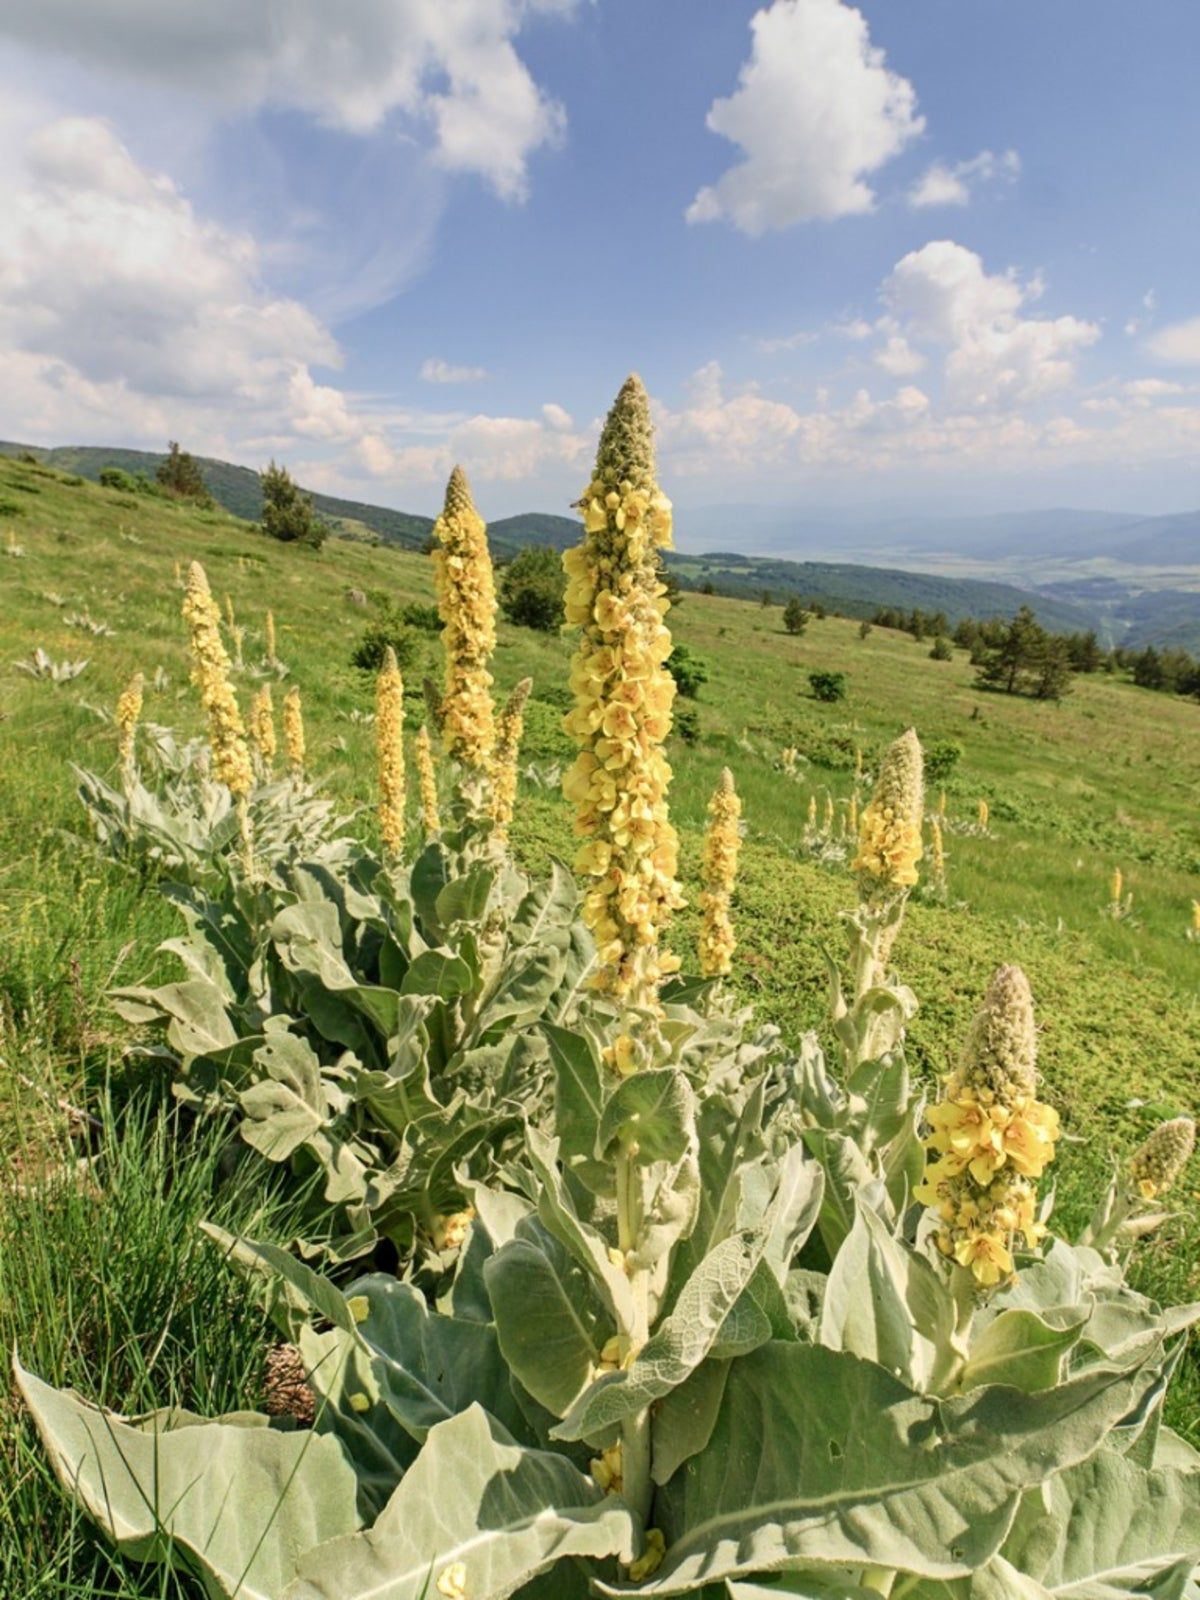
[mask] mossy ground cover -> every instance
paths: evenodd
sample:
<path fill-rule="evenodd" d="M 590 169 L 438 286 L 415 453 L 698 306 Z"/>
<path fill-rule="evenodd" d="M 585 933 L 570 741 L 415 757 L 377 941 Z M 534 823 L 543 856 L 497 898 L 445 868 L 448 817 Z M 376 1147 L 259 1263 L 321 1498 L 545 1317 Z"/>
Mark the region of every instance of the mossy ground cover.
<path fill-rule="evenodd" d="M 909 637 L 835 618 L 814 621 L 799 639 L 785 634 L 779 608 L 691 594 L 669 620 L 677 636 L 708 666 L 693 742 L 673 741 L 673 816 L 682 833 L 686 882 L 695 896 L 704 808 L 723 764 L 734 768 L 748 826 L 737 899 L 736 987 L 791 1038 L 823 1022 L 826 994 L 822 948 L 840 951 L 839 911 L 851 901 L 846 862 L 817 862 L 804 844 L 809 795 L 844 803 L 854 786 L 854 748 L 862 749 L 868 769 L 889 738 L 915 724 L 927 748 L 953 741 L 963 752 L 947 787 L 948 897 L 913 902 L 896 962 L 922 1004 L 910 1035 L 913 1061 L 932 1076 L 950 1065 L 993 965 L 1014 958 L 1026 968 L 1038 999 L 1047 1094 L 1061 1110 L 1068 1135 L 1059 1164 L 1059 1217 L 1078 1223 L 1110 1166 L 1160 1118 L 1200 1104 L 1200 943 L 1187 940 L 1192 898 L 1200 894 L 1200 707 L 1107 678 L 1082 678 L 1060 706 L 980 693 L 964 655 L 939 663 Z M 432 599 L 431 564 L 423 557 L 336 539 L 319 552 L 277 545 L 227 515 L 104 490 L 26 463 L 0 462 L 0 792 L 0 1156 L 23 1181 L 53 1154 L 61 1101 L 94 1106 L 104 1084 L 130 1106 L 152 1092 L 153 1065 L 125 1059 L 129 1035 L 104 1004 L 108 985 L 172 975 L 157 946 L 177 925 L 151 885 L 107 864 L 83 842 L 71 762 L 109 773 L 115 767 L 115 733 L 102 716 L 134 669 L 147 674 L 145 718 L 198 732 L 175 568 L 197 558 L 245 631 L 243 695 L 253 686 L 268 607 L 276 616 L 279 655 L 303 697 L 312 770 L 371 835 L 373 682 L 349 664 L 378 592 L 402 601 Z M 566 704 L 570 640 L 502 626 L 496 661 L 501 690 L 530 673 L 535 681 L 524 760 L 545 776 L 573 753 L 557 724 Z M 1180 1188 L 1181 1216 L 1141 1255 L 1140 1284 L 1172 1301 L 1196 1296 L 1196 1174 Z M 512 837 L 529 864 L 572 853 L 570 811 L 552 784 L 524 781 Z M 95 1371 L 112 1368 L 106 1351 L 128 1339 L 88 1314 L 60 1324 L 61 1341 L 91 1340 Z M 36 1315 L 10 1280 L 0 1295 L 0 1344 L 34 1341 Z M 13 666 L 40 645 L 54 660 L 90 658 L 85 672 L 65 685 L 31 678 Z M 1174 1424 L 1200 1434 L 1200 1381 L 1195 1367 L 1173 1391 Z M 46 1568 L 37 1594 L 137 1593 Z M 812 698 L 807 675 L 821 668 L 847 674 L 848 699 L 829 706 Z M 160 1402 L 181 1391 L 183 1340 L 154 1369 Z M 1128 918 L 1104 915 L 1115 865 L 1134 896 Z M 223 1405 L 254 1380 L 222 1349 Z M 28 1451 L 11 1427 L 4 1447 L 49 1504 L 45 1481 L 29 1478 Z M 689 962 L 697 926 L 692 910 L 679 917 L 676 944 Z M 155 1272 L 154 1232 L 144 1227 L 127 1245 Z M 411 727 L 423 716 L 418 672 L 408 674 Z M 111 1240 L 129 1224 L 100 1191 Z M 114 631 L 98 637 L 67 622 L 81 612 Z M 987 833 L 969 832 L 981 797 L 991 808 Z M 782 771 L 781 750 L 801 752 L 795 777 Z M 427 669 L 437 672 L 436 640 L 429 638 Z M 87 1369 L 62 1363 L 81 1384 Z"/>

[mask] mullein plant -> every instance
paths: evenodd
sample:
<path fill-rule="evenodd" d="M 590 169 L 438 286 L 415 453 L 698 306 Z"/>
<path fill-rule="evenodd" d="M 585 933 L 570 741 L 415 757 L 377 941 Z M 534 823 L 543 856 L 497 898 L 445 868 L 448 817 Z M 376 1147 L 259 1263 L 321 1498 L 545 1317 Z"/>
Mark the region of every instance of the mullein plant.
<path fill-rule="evenodd" d="M 230 681 L 230 662 L 221 637 L 220 614 L 202 565 L 192 561 L 181 614 L 189 628 L 194 680 L 207 716 L 214 776 L 228 788 L 235 801 L 243 863 L 247 873 L 253 872 L 253 848 L 248 803 L 254 776 L 243 720 Z"/>
<path fill-rule="evenodd" d="M 437 721 L 446 754 L 457 768 L 453 791 L 468 823 L 481 821 L 489 813 L 492 791 L 492 766 L 496 737 L 490 665 L 496 642 L 496 603 L 493 571 L 484 521 L 476 510 L 465 473 L 456 465 L 447 486 L 443 510 L 433 527 L 435 580 L 445 659 L 444 691 L 439 701 Z"/>
<path fill-rule="evenodd" d="M 282 713 L 285 752 L 290 776 L 294 779 L 301 779 L 305 773 L 306 751 L 305 731 L 299 686 L 293 685 L 288 690 L 284 698 Z"/>
<path fill-rule="evenodd" d="M 675 683 L 665 666 L 672 640 L 664 620 L 670 605 L 655 557 L 671 545 L 671 505 L 656 484 L 648 399 L 639 377 L 625 382 L 606 420 L 592 477 L 582 498 L 584 542 L 564 555 L 566 620 L 582 630 L 570 673 L 576 704 L 563 723 L 581 750 L 564 780 L 564 793 L 576 806 L 575 833 L 581 840 L 575 870 L 588 881 L 583 915 L 598 944 L 593 988 L 635 1011 L 656 1012 L 661 979 L 680 965 L 662 943 L 671 915 L 683 902 L 677 878 L 677 838 L 666 808 L 671 772 L 663 747 L 671 728 Z M 631 1045 L 619 1059 L 628 1063 L 636 1055 Z"/>
<path fill-rule="evenodd" d="M 256 693 L 251 702 L 249 717 L 249 736 L 261 777 L 267 782 L 272 778 L 277 748 L 277 743 L 271 687 L 265 683 Z"/>
<path fill-rule="evenodd" d="M 136 776 L 135 744 L 137 727 L 142 713 L 144 694 L 144 675 L 139 671 L 134 674 L 117 700 L 114 717 L 118 733 L 118 758 L 124 787 L 128 791 Z"/>
<path fill-rule="evenodd" d="M 430 737 L 426 726 L 422 724 L 414 740 L 414 752 L 418 781 L 422 824 L 427 839 L 434 837 L 440 832 L 440 822 L 436 774 Z"/>
<path fill-rule="evenodd" d="M 732 959 L 736 944 L 731 915 L 731 907 L 741 842 L 740 825 L 741 805 L 730 770 L 725 768 L 708 806 L 708 824 L 705 836 L 702 867 L 703 889 L 700 897 L 701 923 L 699 950 L 701 975 L 707 978 L 725 977 L 732 971 Z"/>
<path fill-rule="evenodd" d="M 532 678 L 524 678 L 516 686 L 496 721 L 496 741 L 492 767 L 491 816 L 495 826 L 495 838 L 502 843 L 507 840 L 514 812 L 518 781 L 518 764 L 524 721 L 525 708 L 532 689 Z"/>
<path fill-rule="evenodd" d="M 383 662 L 377 677 L 375 729 L 378 783 L 378 812 L 381 838 L 386 858 L 394 862 L 402 856 L 405 839 L 406 780 L 403 741 L 403 684 L 394 649 L 390 645 L 385 648 Z"/>

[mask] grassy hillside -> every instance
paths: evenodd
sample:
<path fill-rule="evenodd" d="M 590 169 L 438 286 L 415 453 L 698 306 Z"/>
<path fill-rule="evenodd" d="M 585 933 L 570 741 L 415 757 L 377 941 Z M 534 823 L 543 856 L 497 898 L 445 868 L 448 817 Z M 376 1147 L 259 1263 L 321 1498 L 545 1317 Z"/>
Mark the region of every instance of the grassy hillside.
<path fill-rule="evenodd" d="M 694 900 L 705 804 L 725 763 L 735 770 L 748 830 L 738 894 L 737 988 L 792 1039 L 825 1019 L 824 945 L 838 946 L 838 912 L 852 901 L 846 859 L 817 862 L 804 844 L 809 796 L 842 804 L 852 791 L 855 747 L 870 767 L 887 740 L 914 723 L 930 753 L 945 743 L 962 747 L 947 793 L 949 901 L 916 896 L 895 959 L 922 1004 L 910 1035 L 916 1067 L 933 1076 L 952 1063 L 992 965 L 1016 958 L 1027 968 L 1039 1003 L 1047 1094 L 1061 1110 L 1069 1135 L 1059 1167 L 1059 1213 L 1064 1226 L 1079 1223 L 1111 1163 L 1163 1115 L 1200 1108 L 1200 943 L 1187 939 L 1192 900 L 1200 894 L 1200 707 L 1123 683 L 1085 678 L 1059 707 L 979 693 L 964 657 L 940 664 L 909 637 L 831 617 L 794 639 L 783 633 L 779 608 L 690 593 L 670 619 L 677 636 L 708 666 L 694 743 L 673 740 L 673 814 L 682 832 L 685 878 Z M 0 461 L 0 555 L 0 977 L 0 1162 L 30 1161 L 32 1128 L 62 1099 L 77 1105 L 154 1067 L 122 1058 L 131 1036 L 105 1006 L 107 986 L 174 974 L 172 960 L 155 949 L 177 926 L 158 893 L 104 862 L 83 840 L 70 763 L 113 772 L 114 733 L 103 715 L 135 668 L 147 672 L 146 718 L 196 730 L 199 718 L 188 676 L 176 564 L 201 559 L 218 597 L 231 596 L 251 662 L 261 656 L 263 615 L 274 608 L 281 656 L 303 695 L 312 765 L 365 834 L 372 831 L 371 681 L 348 664 L 351 647 L 371 614 L 360 598 L 378 591 L 427 602 L 433 592 L 428 560 L 412 552 L 332 539 L 321 552 L 278 545 L 228 515 L 102 490 L 42 466 Z M 560 730 L 571 641 L 502 627 L 496 661 L 500 688 L 533 674 L 526 757 L 544 770 L 572 754 Z M 1166 1298 L 1194 1298 L 1200 1222 L 1192 1207 L 1143 1253 L 1141 1279 Z M 524 784 L 514 838 L 530 863 L 573 852 L 568 808 L 553 784 Z M 12 665 L 40 646 L 56 659 L 89 659 L 83 674 L 63 686 L 27 676 Z M 849 699 L 827 706 L 811 697 L 807 675 L 820 667 L 847 674 Z M 1175 1391 L 1175 1424 L 1200 1431 L 1200 1383 L 1195 1372 Z M 1129 918 L 1105 916 L 1110 873 L 1119 864 L 1134 898 Z M 692 960 L 695 913 L 680 916 L 677 945 Z M 69 623 L 81 612 L 114 631 L 97 637 Z M 802 757 L 795 778 L 782 771 L 781 751 L 793 745 Z M 990 831 L 972 831 L 980 798 L 990 802 Z M 14 1444 L 11 1470 L 36 1471 Z M 12 1341 L 1 1290 L 0 1344 Z"/>

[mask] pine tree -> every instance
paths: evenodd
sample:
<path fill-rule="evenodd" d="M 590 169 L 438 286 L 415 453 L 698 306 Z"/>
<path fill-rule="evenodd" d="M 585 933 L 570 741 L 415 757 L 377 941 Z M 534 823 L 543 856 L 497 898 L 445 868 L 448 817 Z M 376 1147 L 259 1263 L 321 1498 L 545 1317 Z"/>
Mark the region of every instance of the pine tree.
<path fill-rule="evenodd" d="M 200 467 L 190 452 L 183 451 L 177 441 L 170 441 L 168 455 L 160 464 L 156 473 L 156 481 L 173 496 L 210 506 L 214 503 L 205 483 Z"/>
<path fill-rule="evenodd" d="M 261 525 L 264 532 L 283 542 L 300 542 L 319 549 L 326 536 L 326 526 L 315 513 L 311 497 L 303 493 L 295 483 L 285 467 L 279 466 L 272 460 L 260 477 L 263 500 Z"/>

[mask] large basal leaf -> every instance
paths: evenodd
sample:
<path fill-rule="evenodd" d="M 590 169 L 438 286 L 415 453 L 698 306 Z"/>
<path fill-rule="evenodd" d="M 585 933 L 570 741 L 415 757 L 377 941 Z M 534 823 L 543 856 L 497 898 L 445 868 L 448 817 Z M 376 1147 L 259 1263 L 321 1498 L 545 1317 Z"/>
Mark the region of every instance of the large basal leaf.
<path fill-rule="evenodd" d="M 427 1600 L 447 1573 L 463 1578 L 458 1590 L 473 1600 L 504 1600 L 561 1559 L 572 1556 L 632 1558 L 636 1529 L 629 1511 L 618 1499 L 605 1496 L 562 1456 L 517 1446 L 479 1406 L 473 1408 L 436 1428 L 373 1527 L 309 1552 L 283 1600 Z"/>
<path fill-rule="evenodd" d="M 356 1529 L 355 1475 L 335 1440 L 307 1432 L 286 1432 L 265 1426 L 265 1419 L 244 1417 L 208 1422 L 193 1417 L 155 1418 L 139 1426 L 90 1405 L 68 1392 L 56 1391 L 15 1365 L 16 1379 L 61 1482 L 109 1537 L 135 1559 L 162 1559 L 169 1546 L 203 1577 L 209 1594 L 247 1600 L 280 1600 L 304 1552 Z"/>
<path fill-rule="evenodd" d="M 565 964 L 564 952 L 547 943 L 517 947 L 503 965 L 490 996 L 474 1026 L 478 1037 L 493 1033 L 503 1026 L 518 1027 L 533 1021 L 542 1015 L 548 1001 L 560 983 Z"/>
<path fill-rule="evenodd" d="M 155 989 L 135 988 L 114 991 L 114 1008 L 129 1021 L 145 1021 L 165 1015 L 168 1019 L 167 1040 L 184 1061 L 232 1046 L 237 1042 L 237 1034 L 227 1014 L 222 989 L 208 979 L 197 976 Z"/>
<path fill-rule="evenodd" d="M 1169 1469 L 1144 1470 L 1107 1448 L 1026 1495 L 1000 1554 L 1018 1570 L 1036 1579 L 1051 1595 L 1069 1595 L 1072 1600 L 1116 1600 L 1117 1595 L 1152 1595 L 1157 1600 L 1179 1600 L 1200 1559 L 1200 1474 Z"/>
<path fill-rule="evenodd" d="M 254 1061 L 263 1076 L 237 1096 L 247 1119 L 239 1130 L 244 1141 L 271 1161 L 283 1161 L 325 1124 L 329 1115 L 319 1061 L 308 1042 L 275 1028 L 254 1054 Z"/>
<path fill-rule="evenodd" d="M 614 1263 L 609 1255 L 609 1246 L 603 1234 L 580 1217 L 564 1181 L 558 1162 L 558 1144 L 531 1126 L 527 1132 L 526 1151 L 538 1183 L 538 1215 L 543 1224 L 592 1276 L 615 1324 L 632 1325 L 633 1303 L 629 1279 L 623 1267 Z"/>
<path fill-rule="evenodd" d="M 579 896 L 573 874 L 562 862 L 552 858 L 549 877 L 534 885 L 522 899 L 510 923 L 510 937 L 515 944 L 550 943 L 565 950 L 569 941 L 569 931 L 575 917 Z"/>
<path fill-rule="evenodd" d="M 1007 1533 L 1023 1490 L 1042 1481 L 1050 1464 L 1065 1467 L 1089 1456 L 1137 1398 L 1140 1374 L 1097 1370 L 1045 1394 L 1031 1395 L 997 1386 L 944 1402 L 918 1396 L 876 1364 L 819 1347 L 773 1343 L 731 1364 L 716 1424 L 706 1449 L 690 1458 L 656 1498 L 655 1517 L 667 1537 L 667 1557 L 647 1592 L 678 1595 L 712 1578 L 747 1576 L 783 1566 L 871 1564 L 932 1577 L 964 1576 L 994 1555 Z"/>

